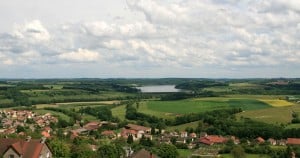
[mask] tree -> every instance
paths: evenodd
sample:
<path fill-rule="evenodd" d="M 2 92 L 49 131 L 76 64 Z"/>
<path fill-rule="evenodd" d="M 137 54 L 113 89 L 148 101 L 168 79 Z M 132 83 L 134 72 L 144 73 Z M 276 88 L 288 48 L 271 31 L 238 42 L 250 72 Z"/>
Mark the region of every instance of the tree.
<path fill-rule="evenodd" d="M 71 157 L 74 158 L 86 158 L 95 157 L 95 153 L 89 148 L 88 144 L 83 143 L 78 145 L 73 145 L 72 150 L 72 152 Z"/>
<path fill-rule="evenodd" d="M 235 158 L 245 158 L 246 156 L 244 149 L 240 146 L 237 146 L 233 147 L 233 149 L 231 151 L 232 156 Z"/>
<path fill-rule="evenodd" d="M 50 148 L 53 152 L 53 156 L 56 157 L 70 157 L 70 149 L 68 145 L 67 146 L 65 142 L 62 142 L 62 140 L 54 139 L 50 141 L 49 144 Z"/>
<path fill-rule="evenodd" d="M 133 136 L 130 134 L 127 139 L 127 143 L 130 144 L 132 144 L 134 140 L 133 141 Z"/>
<path fill-rule="evenodd" d="M 121 146 L 113 144 L 108 144 L 101 146 L 98 150 L 98 152 L 97 157 L 100 158 L 119 158 L 125 154 L 125 153 Z"/>
<path fill-rule="evenodd" d="M 25 128 L 22 126 L 18 125 L 17 128 L 17 132 L 25 132 Z"/>
<path fill-rule="evenodd" d="M 158 148 L 158 156 L 160 156 L 162 158 L 175 158 L 179 155 L 177 151 L 177 149 L 174 145 L 166 144 L 161 144 Z"/>
<path fill-rule="evenodd" d="M 109 121 L 112 119 L 112 114 L 111 110 L 107 107 L 106 106 L 104 107 L 99 108 L 98 117 L 99 119 Z"/>
<path fill-rule="evenodd" d="M 151 134 L 154 135 L 155 133 L 155 128 L 153 126 L 151 129 Z"/>

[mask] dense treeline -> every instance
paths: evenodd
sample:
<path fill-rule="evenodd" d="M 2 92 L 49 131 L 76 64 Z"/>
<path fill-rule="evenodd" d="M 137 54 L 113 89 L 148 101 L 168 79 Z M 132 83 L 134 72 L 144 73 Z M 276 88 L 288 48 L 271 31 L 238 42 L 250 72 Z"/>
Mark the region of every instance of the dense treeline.
<path fill-rule="evenodd" d="M 191 90 L 193 91 L 209 87 L 223 86 L 227 86 L 230 84 L 226 83 L 217 81 L 209 80 L 196 81 L 192 80 L 193 81 L 184 82 L 176 85 L 176 88 L 181 89 Z"/>
<path fill-rule="evenodd" d="M 120 122 L 120 121 L 117 117 L 113 117 L 111 110 L 113 108 L 119 105 L 110 105 L 108 106 L 91 107 L 80 108 L 79 111 L 79 113 L 83 114 L 84 113 L 94 116 L 101 120 L 106 121 Z"/>
<path fill-rule="evenodd" d="M 32 104 L 30 100 L 29 101 L 29 97 L 26 94 L 22 93 L 16 88 L 10 88 L 9 89 L 8 88 L 4 94 L 4 95 L 7 99 L 11 99 L 12 101 L 12 103 L 7 105 L 2 105 L 2 107 L 17 106 L 28 106 Z"/>

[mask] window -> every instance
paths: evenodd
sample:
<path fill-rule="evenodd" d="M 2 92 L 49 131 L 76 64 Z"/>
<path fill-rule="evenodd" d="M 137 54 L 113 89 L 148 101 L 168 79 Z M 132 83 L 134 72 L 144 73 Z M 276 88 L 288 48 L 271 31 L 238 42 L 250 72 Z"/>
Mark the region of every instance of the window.
<path fill-rule="evenodd" d="M 46 158 L 50 158 L 50 152 L 47 152 L 47 154 Z"/>
<path fill-rule="evenodd" d="M 14 156 L 15 155 L 11 154 L 10 153 L 9 158 L 14 158 Z"/>

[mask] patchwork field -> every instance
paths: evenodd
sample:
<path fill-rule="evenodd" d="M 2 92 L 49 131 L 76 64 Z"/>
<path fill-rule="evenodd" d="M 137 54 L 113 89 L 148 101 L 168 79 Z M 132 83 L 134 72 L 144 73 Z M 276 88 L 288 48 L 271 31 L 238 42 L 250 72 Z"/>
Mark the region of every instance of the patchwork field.
<path fill-rule="evenodd" d="M 249 158 L 270 158 L 270 156 L 261 154 L 246 154 L 246 157 Z M 230 154 L 223 154 L 222 153 L 221 158 L 232 158 L 234 157 Z"/>
<path fill-rule="evenodd" d="M 176 126 L 171 126 L 167 127 L 167 129 L 165 130 L 172 131 L 173 131 L 177 129 L 177 130 L 182 131 L 183 131 L 188 127 L 195 128 L 193 129 L 197 128 L 197 127 L 199 123 L 199 121 L 194 121 L 196 122 L 192 122 L 184 124 L 183 124 Z"/>
<path fill-rule="evenodd" d="M 274 107 L 278 107 L 291 106 L 295 104 L 290 102 L 289 102 L 285 100 L 275 99 L 259 99 L 259 100 L 268 104 Z"/>
<path fill-rule="evenodd" d="M 89 106 L 93 107 L 98 106 L 111 105 L 120 103 L 120 101 L 100 101 L 96 102 L 75 102 L 61 103 L 45 104 L 41 104 L 35 105 L 37 109 L 41 109 L 47 107 L 63 108 L 68 109 L 73 108 L 78 109 L 82 107 Z"/>
<path fill-rule="evenodd" d="M 125 120 L 125 114 L 126 112 L 125 105 L 120 105 L 122 106 L 118 106 L 116 107 L 111 109 L 112 113 L 113 116 L 117 117 L 122 120 Z"/>
<path fill-rule="evenodd" d="M 238 119 L 239 118 L 242 117 L 254 119 L 255 120 L 264 122 L 269 123 L 288 123 L 291 121 L 292 117 L 292 113 L 293 111 L 299 114 L 300 114 L 300 105 L 293 105 L 295 106 L 291 106 L 272 108 L 262 109 L 250 111 L 246 111 L 238 114 L 236 115 Z"/>
<path fill-rule="evenodd" d="M 207 98 L 199 100 L 192 99 L 188 100 L 170 101 L 150 101 L 146 102 L 146 109 L 149 110 L 156 112 L 170 113 L 177 114 L 198 113 L 206 111 L 217 110 L 217 109 L 236 108 L 241 108 L 244 110 L 252 110 L 269 108 L 272 107 L 268 104 L 258 100 L 254 99 L 239 99 L 217 98 L 219 99 L 213 98 Z M 141 110 L 142 113 L 145 110 Z"/>

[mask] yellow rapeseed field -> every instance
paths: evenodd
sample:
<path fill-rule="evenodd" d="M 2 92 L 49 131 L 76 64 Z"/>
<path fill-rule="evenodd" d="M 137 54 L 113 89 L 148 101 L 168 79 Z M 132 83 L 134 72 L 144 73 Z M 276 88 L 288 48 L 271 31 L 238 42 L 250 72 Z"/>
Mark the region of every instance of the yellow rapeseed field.
<path fill-rule="evenodd" d="M 259 99 L 259 100 L 268 104 L 274 107 L 278 107 L 291 106 L 295 104 L 290 102 L 289 102 L 285 100 L 275 99 Z"/>

